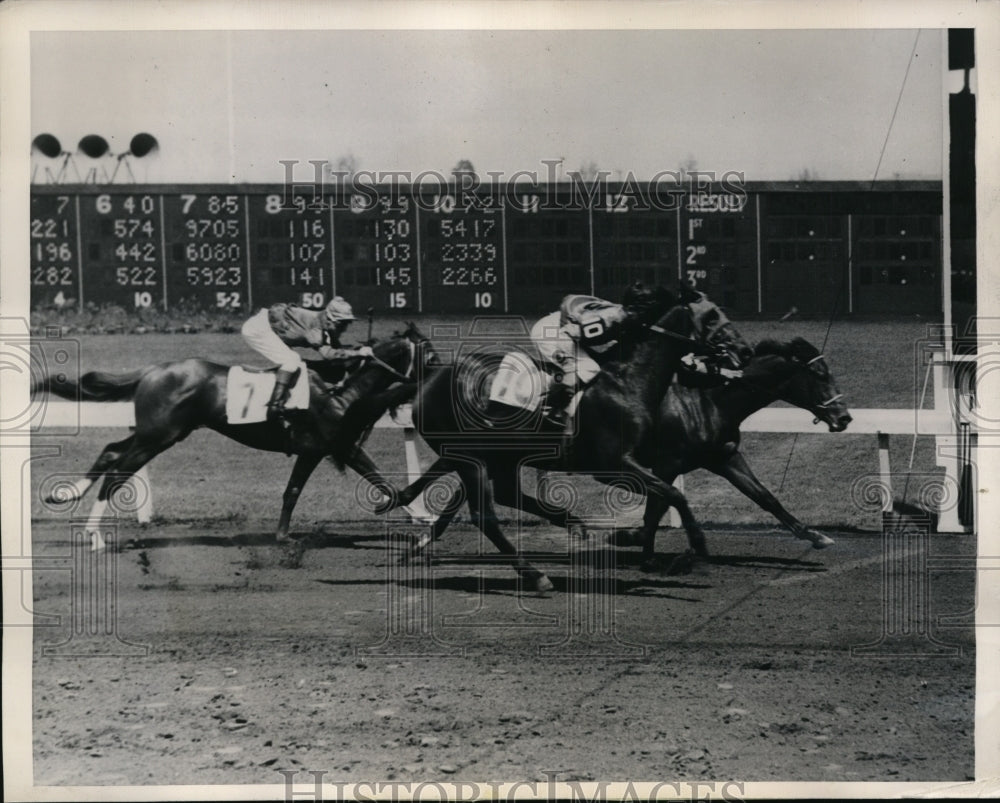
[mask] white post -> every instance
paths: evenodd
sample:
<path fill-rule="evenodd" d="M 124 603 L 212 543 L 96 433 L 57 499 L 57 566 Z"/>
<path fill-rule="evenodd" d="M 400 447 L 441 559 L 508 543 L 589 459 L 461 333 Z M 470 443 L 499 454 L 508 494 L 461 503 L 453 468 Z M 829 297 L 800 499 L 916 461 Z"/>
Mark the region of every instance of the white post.
<path fill-rule="evenodd" d="M 676 508 L 671 507 L 669 511 L 669 522 L 671 527 L 678 528 L 682 526 L 681 518 Z M 684 474 L 677 476 L 673 483 L 673 487 L 682 493 L 684 492 Z"/>
<path fill-rule="evenodd" d="M 403 425 L 405 454 L 407 467 L 407 476 L 409 484 L 415 482 L 422 474 L 419 458 L 416 446 L 416 432 L 412 422 L 412 408 L 408 405 L 400 406 L 397 416 L 397 421 Z M 414 522 L 419 523 L 433 523 L 438 517 L 427 511 L 422 495 L 405 507 Z"/>
<path fill-rule="evenodd" d="M 152 489 L 151 483 L 146 466 L 142 466 L 134 475 L 132 480 L 134 493 L 138 494 L 136 498 L 140 500 L 136 510 L 138 522 L 141 524 L 147 524 L 151 522 L 153 512 Z"/>
<path fill-rule="evenodd" d="M 891 513 L 893 509 L 893 497 L 890 466 L 889 447 L 889 437 L 888 433 L 878 432 L 879 466 L 880 481 L 885 491 L 885 495 L 882 509 L 884 513 Z"/>

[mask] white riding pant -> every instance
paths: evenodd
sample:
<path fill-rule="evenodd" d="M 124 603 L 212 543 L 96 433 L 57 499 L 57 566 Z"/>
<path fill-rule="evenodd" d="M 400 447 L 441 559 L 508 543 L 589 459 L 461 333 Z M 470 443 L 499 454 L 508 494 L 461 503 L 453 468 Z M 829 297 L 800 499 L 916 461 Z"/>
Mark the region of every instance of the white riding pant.
<path fill-rule="evenodd" d="M 268 319 L 268 309 L 262 309 L 250 318 L 242 325 L 241 334 L 248 345 L 258 353 L 270 361 L 279 365 L 282 370 L 293 372 L 305 366 L 302 357 L 283 342 L 272 329 Z"/>
<path fill-rule="evenodd" d="M 564 329 L 560 324 L 561 315 L 558 311 L 540 318 L 531 329 L 531 337 L 543 358 L 559 367 L 563 374 L 563 385 L 575 386 L 578 380 L 584 386 L 594 379 L 601 370 L 599 365 Z"/>

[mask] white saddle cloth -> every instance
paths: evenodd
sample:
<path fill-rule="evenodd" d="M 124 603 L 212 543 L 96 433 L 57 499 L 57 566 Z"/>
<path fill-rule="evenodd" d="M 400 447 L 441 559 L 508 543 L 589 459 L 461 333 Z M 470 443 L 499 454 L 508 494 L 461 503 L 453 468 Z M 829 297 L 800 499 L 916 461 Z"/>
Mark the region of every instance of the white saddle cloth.
<path fill-rule="evenodd" d="M 271 371 L 264 372 L 248 371 L 239 366 L 232 366 L 228 375 L 226 409 L 228 424 L 247 424 L 265 421 L 267 417 L 267 404 L 271 397 L 275 382 L 275 372 Z M 309 405 L 309 385 L 307 372 L 302 370 L 291 392 L 285 409 L 307 409 Z"/>
<path fill-rule="evenodd" d="M 548 374 L 540 370 L 532 359 L 523 353 L 514 351 L 505 355 L 495 376 L 490 391 L 490 401 L 497 401 L 513 407 L 535 411 L 541 405 L 553 380 Z M 575 394 L 567 409 L 569 417 L 574 414 L 583 390 Z"/>

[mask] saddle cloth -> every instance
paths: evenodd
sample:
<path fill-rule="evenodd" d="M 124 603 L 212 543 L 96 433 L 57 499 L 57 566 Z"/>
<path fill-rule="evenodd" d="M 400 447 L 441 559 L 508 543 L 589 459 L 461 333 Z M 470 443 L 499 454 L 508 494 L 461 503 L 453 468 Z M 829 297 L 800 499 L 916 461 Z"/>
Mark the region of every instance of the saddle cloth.
<path fill-rule="evenodd" d="M 542 404 L 553 381 L 550 375 L 540 369 L 535 361 L 522 352 L 512 351 L 504 356 L 491 385 L 489 399 L 514 407 L 534 411 Z M 576 392 L 567 409 L 569 417 L 574 414 L 583 390 Z"/>
<path fill-rule="evenodd" d="M 275 382 L 275 374 L 274 370 L 262 371 L 247 370 L 240 366 L 232 366 L 228 372 L 226 410 L 228 424 L 247 424 L 265 421 L 267 417 L 267 404 L 271 397 Z M 286 409 L 309 409 L 309 385 L 307 372 L 302 370 L 291 392 Z"/>

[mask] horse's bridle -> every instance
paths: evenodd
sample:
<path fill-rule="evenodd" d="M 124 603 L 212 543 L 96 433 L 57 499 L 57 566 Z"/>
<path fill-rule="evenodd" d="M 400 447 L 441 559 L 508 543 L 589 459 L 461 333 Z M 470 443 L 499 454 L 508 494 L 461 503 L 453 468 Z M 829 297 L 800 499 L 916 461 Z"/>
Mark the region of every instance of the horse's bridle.
<path fill-rule="evenodd" d="M 390 365 L 373 354 L 369 357 L 361 358 L 370 361 L 387 371 L 391 375 L 404 382 L 414 382 L 412 374 L 414 369 L 416 353 L 416 344 L 408 337 L 406 338 L 409 350 L 409 357 L 407 367 L 405 372 L 401 373 L 395 369 Z"/>
<path fill-rule="evenodd" d="M 815 362 L 823 361 L 823 363 L 826 368 L 827 375 L 829 375 L 829 370 L 825 362 L 825 355 L 821 353 L 806 362 L 801 364 L 808 370 L 812 371 L 811 367 Z M 829 399 L 819 403 L 817 406 L 822 409 L 826 409 L 843 398 L 845 394 L 839 393 Z"/>

